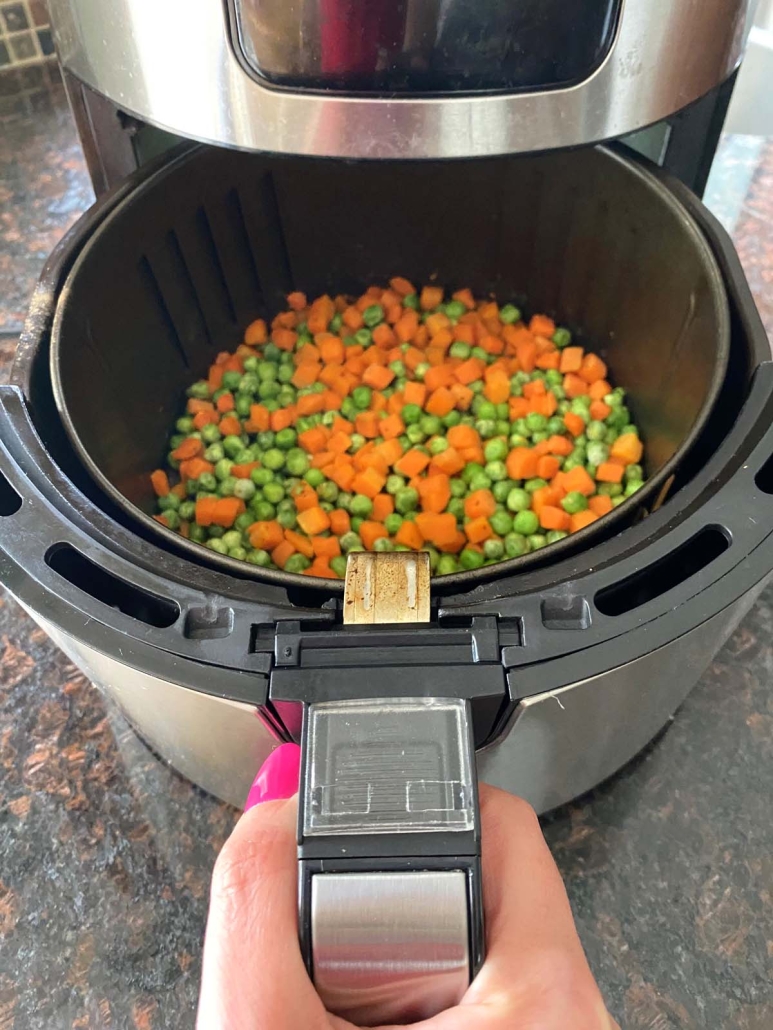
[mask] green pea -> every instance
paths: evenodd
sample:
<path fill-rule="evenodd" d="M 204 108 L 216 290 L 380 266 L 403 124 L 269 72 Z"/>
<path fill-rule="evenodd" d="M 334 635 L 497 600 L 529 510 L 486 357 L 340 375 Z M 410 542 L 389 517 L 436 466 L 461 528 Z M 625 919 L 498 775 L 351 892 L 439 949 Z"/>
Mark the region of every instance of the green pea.
<path fill-rule="evenodd" d="M 586 431 L 586 435 L 589 441 L 599 442 L 603 440 L 608 429 L 602 421 L 592 420 L 587 426 Z"/>
<path fill-rule="evenodd" d="M 254 483 L 249 479 L 237 479 L 233 487 L 232 494 L 237 498 L 246 502 L 250 500 L 256 493 L 256 488 Z"/>
<path fill-rule="evenodd" d="M 272 431 L 265 431 L 257 434 L 257 443 L 259 448 L 263 451 L 273 447 L 275 442 L 275 433 Z"/>
<path fill-rule="evenodd" d="M 429 415 L 421 418 L 419 424 L 422 431 L 427 437 L 436 435 L 442 431 L 442 423 L 438 417 Z"/>
<path fill-rule="evenodd" d="M 491 419 L 480 419 L 475 422 L 475 427 L 482 439 L 486 440 L 489 439 L 495 435 L 497 431 L 497 425 L 495 420 Z"/>
<path fill-rule="evenodd" d="M 275 518 L 276 514 L 275 506 L 267 501 L 258 499 L 258 495 L 252 499 L 250 506 L 255 513 L 256 521 L 269 521 Z"/>
<path fill-rule="evenodd" d="M 446 511 L 454 515 L 457 521 L 462 521 L 464 514 L 464 502 L 462 498 L 452 497 L 447 504 Z"/>
<path fill-rule="evenodd" d="M 499 438 L 488 440 L 485 446 L 484 451 L 486 462 L 502 461 L 507 457 L 508 451 L 508 446 L 506 440 Z"/>
<path fill-rule="evenodd" d="M 419 310 L 419 296 L 415 293 L 406 295 L 403 299 L 403 305 L 414 310 Z"/>
<path fill-rule="evenodd" d="M 320 500 L 329 503 L 334 503 L 337 501 L 339 494 L 339 489 L 333 481 L 325 480 L 317 489 Z"/>
<path fill-rule="evenodd" d="M 463 481 L 469 485 L 473 477 L 479 474 L 483 474 L 484 472 L 483 466 L 475 462 L 469 462 L 461 472 L 461 477 Z"/>
<path fill-rule="evenodd" d="M 516 513 L 513 522 L 513 530 L 518 533 L 528 537 L 536 533 L 539 527 L 539 521 L 536 513 L 530 510 L 521 510 Z"/>
<path fill-rule="evenodd" d="M 372 390 L 366 386 L 358 386 L 352 392 L 352 399 L 356 407 L 360 410 L 365 410 L 369 408 L 372 397 Z"/>
<path fill-rule="evenodd" d="M 450 445 L 445 437 L 437 436 L 428 443 L 430 454 L 435 455 L 441 454 L 448 449 Z"/>
<path fill-rule="evenodd" d="M 474 492 L 478 490 L 486 490 L 491 489 L 492 481 L 485 471 L 484 469 L 483 471 L 474 475 L 469 482 L 470 491 Z"/>
<path fill-rule="evenodd" d="M 513 517 L 507 511 L 501 510 L 497 510 L 489 517 L 489 522 L 493 530 L 498 536 L 503 537 L 512 531 L 513 523 Z"/>
<path fill-rule="evenodd" d="M 366 326 L 371 329 L 384 320 L 384 308 L 379 304 L 373 304 L 366 308 L 362 314 L 363 320 Z"/>
<path fill-rule="evenodd" d="M 501 560 L 504 556 L 505 550 L 503 541 L 496 539 L 488 539 L 483 543 L 484 557 L 496 561 Z"/>
<path fill-rule="evenodd" d="M 485 467 L 485 474 L 493 483 L 501 481 L 505 481 L 508 477 L 507 469 L 503 461 L 489 461 Z"/>
<path fill-rule="evenodd" d="M 214 469 L 214 473 L 217 479 L 221 481 L 231 475 L 231 471 L 234 463 L 230 460 L 226 458 L 222 458 L 216 463 Z"/>
<path fill-rule="evenodd" d="M 627 497 L 631 496 L 643 487 L 644 483 L 638 480 L 629 480 L 626 484 L 624 491 L 624 496 Z"/>
<path fill-rule="evenodd" d="M 350 531 L 342 535 L 339 541 L 342 550 L 347 553 L 356 548 L 359 550 L 362 549 L 362 542 L 359 536 L 356 532 Z"/>
<path fill-rule="evenodd" d="M 567 494 L 560 503 L 562 508 L 570 515 L 576 514 L 587 509 L 588 505 L 587 498 L 581 493 L 574 491 Z"/>
<path fill-rule="evenodd" d="M 387 493 L 391 495 L 395 495 L 406 486 L 406 480 L 401 476 L 397 474 L 390 474 L 387 478 L 385 488 Z"/>
<path fill-rule="evenodd" d="M 285 464 L 285 455 L 283 451 L 275 447 L 268 449 L 264 454 L 262 461 L 264 466 L 272 471 L 276 471 L 282 468 Z"/>
<path fill-rule="evenodd" d="M 294 510 L 287 509 L 283 510 L 277 510 L 276 518 L 283 529 L 295 529 L 297 526 L 297 517 Z"/>
<path fill-rule="evenodd" d="M 366 518 L 372 513 L 373 505 L 371 499 L 364 495 L 360 494 L 356 494 L 352 499 L 350 510 L 351 515 L 357 517 Z"/>
<path fill-rule="evenodd" d="M 373 550 L 377 552 L 390 552 L 394 550 L 394 546 L 391 540 L 387 537 L 380 537 L 375 540 L 373 544 Z"/>
<path fill-rule="evenodd" d="M 454 409 L 441 419 L 442 423 L 445 428 L 452 428 L 460 423 L 462 416 L 458 410 Z"/>
<path fill-rule="evenodd" d="M 196 543 L 201 544 L 205 543 L 207 539 L 207 530 L 203 527 L 200 526 L 193 522 L 189 528 L 189 536 L 190 540 Z"/>
<path fill-rule="evenodd" d="M 428 363 L 424 362 L 417 365 L 416 369 L 414 371 L 414 378 L 422 382 L 425 376 L 432 366 Z"/>
<path fill-rule="evenodd" d="M 454 358 L 466 359 L 469 358 L 471 351 L 471 347 L 467 344 L 461 341 L 456 341 L 451 346 L 449 350 L 450 356 Z"/>
<path fill-rule="evenodd" d="M 528 537 L 528 542 L 531 550 L 537 550 L 547 545 L 547 537 L 543 534 L 533 534 Z"/>
<path fill-rule="evenodd" d="M 189 387 L 186 392 L 187 396 L 199 399 L 208 399 L 210 396 L 210 390 L 208 384 L 205 380 L 200 380 Z"/>
<path fill-rule="evenodd" d="M 547 440 L 550 434 L 546 431 L 537 431 L 532 434 L 532 443 L 535 444 Z"/>
<path fill-rule="evenodd" d="M 504 539 L 505 553 L 508 558 L 519 557 L 529 552 L 529 546 L 526 537 L 520 533 L 514 532 L 509 532 Z"/>
<path fill-rule="evenodd" d="M 364 347 L 370 346 L 372 342 L 372 334 L 368 328 L 361 328 L 354 333 L 354 338 L 357 345 Z"/>
<path fill-rule="evenodd" d="M 531 504 L 531 495 L 527 490 L 516 487 L 508 493 L 506 501 L 507 508 L 512 512 L 517 512 L 528 511 Z"/>
<path fill-rule="evenodd" d="M 521 312 L 514 304 L 506 304 L 499 310 L 499 319 L 504 325 L 513 324 L 521 320 Z"/>
<path fill-rule="evenodd" d="M 406 404 L 401 411 L 401 416 L 404 423 L 407 426 L 418 423 L 422 417 L 423 413 L 421 408 L 415 404 Z"/>
<path fill-rule="evenodd" d="M 569 535 L 566 531 L 556 530 L 547 531 L 546 537 L 548 545 L 549 544 L 555 543 L 565 538 Z"/>
<path fill-rule="evenodd" d="M 288 452 L 285 462 L 285 470 L 293 476 L 300 477 L 304 475 L 309 469 L 309 460 L 305 452 L 299 449 L 293 449 Z"/>
<path fill-rule="evenodd" d="M 630 464 L 625 468 L 624 475 L 626 482 L 631 481 L 643 481 L 644 477 L 644 472 L 642 466 L 639 464 Z"/>
<path fill-rule="evenodd" d="M 225 531 L 224 527 L 216 526 L 210 526 L 207 531 L 210 538 L 216 539 L 220 539 L 224 535 Z"/>
<path fill-rule="evenodd" d="M 394 536 L 399 530 L 404 520 L 400 514 L 394 511 L 385 518 L 384 523 L 385 528 L 390 536 Z"/>
<path fill-rule="evenodd" d="M 572 335 L 570 331 L 564 327 L 560 327 L 555 330 L 552 339 L 557 348 L 562 349 L 569 345 L 572 339 Z"/>
<path fill-rule="evenodd" d="M 198 486 L 201 491 L 210 492 L 210 493 L 216 490 L 217 486 L 217 478 L 215 474 L 207 472 L 201 474 L 198 480 Z"/>
<path fill-rule="evenodd" d="M 242 542 L 242 537 L 240 532 L 235 530 L 229 530 L 223 534 L 222 540 L 228 549 L 235 547 L 241 546 Z"/>
<path fill-rule="evenodd" d="M 531 432 L 541 432 L 546 430 L 548 423 L 548 419 L 543 415 L 533 412 L 528 414 L 525 419 L 527 427 Z"/>
<path fill-rule="evenodd" d="M 234 528 L 242 532 L 246 532 L 255 520 L 253 514 L 248 510 L 237 517 L 234 523 Z"/>
<path fill-rule="evenodd" d="M 518 433 L 513 433 L 509 439 L 509 444 L 511 448 L 520 447 L 528 447 L 530 444 L 530 440 L 525 436 Z"/>
<path fill-rule="evenodd" d="M 418 493 L 415 489 L 406 487 L 398 491 L 395 495 L 395 505 L 397 512 L 403 515 L 416 509 L 418 505 L 419 497 Z"/>
<path fill-rule="evenodd" d="M 304 480 L 315 489 L 323 482 L 325 478 L 324 474 L 320 469 L 310 468 L 303 476 Z"/>
<path fill-rule="evenodd" d="M 261 567 L 268 567 L 272 564 L 269 553 L 261 549 L 254 549 L 247 552 L 246 561 Z"/>
<path fill-rule="evenodd" d="M 566 431 L 566 427 L 562 418 L 557 417 L 553 417 L 548 420 L 547 430 L 550 435 L 564 435 Z"/>
<path fill-rule="evenodd" d="M 493 482 L 491 489 L 494 497 L 498 504 L 503 505 L 506 501 L 508 495 L 515 485 L 511 479 L 507 478 L 503 480 Z"/>
<path fill-rule="evenodd" d="M 440 576 L 453 574 L 458 571 L 458 564 L 454 555 L 448 554 L 441 554 L 436 569 L 436 574 Z"/>
<path fill-rule="evenodd" d="M 294 448 L 297 440 L 297 435 L 294 429 L 288 427 L 277 432 L 275 441 L 276 447 L 282 450 L 289 450 Z"/>
<path fill-rule="evenodd" d="M 207 548 L 223 555 L 227 555 L 228 549 L 221 539 L 211 538 L 205 543 Z"/>
<path fill-rule="evenodd" d="M 279 481 L 273 481 L 263 486 L 263 496 L 265 500 L 274 505 L 277 505 L 285 499 L 285 488 Z"/>
<path fill-rule="evenodd" d="M 330 569 L 340 578 L 345 578 L 347 561 L 343 555 L 337 555 L 330 559 Z"/>
<path fill-rule="evenodd" d="M 178 509 L 181 503 L 180 498 L 174 493 L 170 493 L 165 496 L 158 498 L 157 503 L 158 509 L 163 512 L 165 512 Z"/>
<path fill-rule="evenodd" d="M 309 567 L 311 563 L 307 557 L 299 553 L 295 553 L 288 558 L 284 566 L 284 571 L 291 573 L 301 573 Z"/>
<path fill-rule="evenodd" d="M 597 442 L 589 442 L 587 449 L 587 463 L 595 467 L 607 461 L 609 457 L 609 448 L 606 444 Z"/>
<path fill-rule="evenodd" d="M 178 513 L 181 519 L 185 521 L 192 521 L 195 517 L 195 502 L 190 500 L 186 500 L 179 503 Z"/>
<path fill-rule="evenodd" d="M 548 485 L 546 480 L 540 477 L 536 477 L 525 481 L 524 487 L 529 493 L 533 493 L 537 490 L 542 489 Z"/>
<path fill-rule="evenodd" d="M 421 428 L 420 424 L 413 424 L 406 427 L 406 434 L 411 444 L 416 445 L 424 442 L 427 437 Z"/>
<path fill-rule="evenodd" d="M 462 569 L 467 570 L 473 570 L 481 567 L 484 562 L 484 558 L 481 553 L 466 548 L 461 551 L 459 558 L 459 563 Z"/>

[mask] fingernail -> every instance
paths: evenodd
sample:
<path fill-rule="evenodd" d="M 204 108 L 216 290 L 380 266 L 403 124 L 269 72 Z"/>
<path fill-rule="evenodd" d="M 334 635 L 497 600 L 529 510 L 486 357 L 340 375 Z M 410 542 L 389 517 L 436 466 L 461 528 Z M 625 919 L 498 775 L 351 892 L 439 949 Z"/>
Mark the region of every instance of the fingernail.
<path fill-rule="evenodd" d="M 290 798 L 298 792 L 301 748 L 293 743 L 286 743 L 275 749 L 262 765 L 250 789 L 245 805 L 245 811 L 258 804 L 268 801 Z"/>

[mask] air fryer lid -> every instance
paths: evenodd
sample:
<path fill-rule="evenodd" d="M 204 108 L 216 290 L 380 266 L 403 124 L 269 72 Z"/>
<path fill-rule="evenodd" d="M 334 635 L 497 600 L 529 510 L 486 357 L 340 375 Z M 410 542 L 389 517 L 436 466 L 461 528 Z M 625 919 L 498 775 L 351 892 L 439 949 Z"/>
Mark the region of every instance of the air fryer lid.
<path fill-rule="evenodd" d="M 357 291 L 396 274 L 526 301 L 532 309 L 554 314 L 609 363 L 613 379 L 629 389 L 631 406 L 643 435 L 649 481 L 642 490 L 593 526 L 543 551 L 443 580 L 471 582 L 557 558 L 594 538 L 623 528 L 659 491 L 694 442 L 715 401 L 727 368 L 729 337 L 727 301 L 716 261 L 691 218 L 662 181 L 636 161 L 608 148 L 471 163 L 335 163 L 198 148 L 173 160 L 126 195 L 86 243 L 70 273 L 58 303 L 51 345 L 51 372 L 57 406 L 73 445 L 98 487 L 147 533 L 210 564 L 260 578 L 309 583 L 309 578 L 258 569 L 183 540 L 150 518 L 153 502 L 148 473 L 164 461 L 167 435 L 191 381 L 202 376 L 218 351 L 235 348 L 248 321 L 277 312 L 291 288 L 311 294 Z"/>

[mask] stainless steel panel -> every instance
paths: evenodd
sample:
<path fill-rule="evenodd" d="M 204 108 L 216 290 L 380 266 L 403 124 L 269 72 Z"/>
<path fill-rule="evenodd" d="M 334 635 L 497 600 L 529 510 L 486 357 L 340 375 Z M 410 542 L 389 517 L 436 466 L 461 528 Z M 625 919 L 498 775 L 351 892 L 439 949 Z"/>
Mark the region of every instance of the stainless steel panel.
<path fill-rule="evenodd" d="M 477 756 L 478 778 L 527 799 L 538 812 L 545 812 L 584 793 L 620 769 L 654 737 L 688 695 L 723 642 L 729 637 L 763 588 L 764 583 L 720 613 L 673 642 L 630 663 L 572 685 L 526 698 L 517 707 L 505 736 Z"/>
<path fill-rule="evenodd" d="M 202 693 L 140 671 L 94 649 L 62 632 L 35 612 L 28 612 L 78 667 L 101 689 L 114 700 L 147 743 L 179 772 L 209 792 L 239 808 L 243 806 L 254 777 L 265 759 L 282 742 L 263 721 L 256 707 Z M 217 676 L 217 668 L 212 668 L 213 682 Z"/>
<path fill-rule="evenodd" d="M 568 146 L 620 136 L 664 118 L 694 101 L 726 78 L 739 63 L 749 26 L 752 0 L 625 0 L 612 50 L 598 71 L 576 87 L 539 93 L 412 99 L 376 99 L 284 92 L 262 86 L 245 71 L 232 48 L 225 3 L 206 0 L 111 0 L 108 11 L 103 0 L 50 0 L 59 56 L 67 69 L 128 112 L 187 137 L 249 149 L 352 158 L 444 158 L 522 152 Z"/>
<path fill-rule="evenodd" d="M 459 871 L 419 872 L 316 874 L 312 880 L 311 936 L 315 987 L 330 1010 L 361 1025 L 411 1021 L 427 1018 L 459 1002 L 469 983 L 469 959 L 466 875 Z"/>

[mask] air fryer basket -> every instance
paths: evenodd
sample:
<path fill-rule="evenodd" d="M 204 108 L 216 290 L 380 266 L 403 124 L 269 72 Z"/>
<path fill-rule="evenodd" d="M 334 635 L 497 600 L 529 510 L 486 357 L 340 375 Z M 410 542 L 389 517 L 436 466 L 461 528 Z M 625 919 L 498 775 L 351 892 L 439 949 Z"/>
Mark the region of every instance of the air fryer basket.
<path fill-rule="evenodd" d="M 163 461 L 167 436 L 190 381 L 202 376 L 218 351 L 235 348 L 248 321 L 277 312 L 291 288 L 311 294 L 353 292 L 397 274 L 512 299 L 556 316 L 606 359 L 616 382 L 626 386 L 644 439 L 648 479 L 645 488 L 595 525 L 541 552 L 452 578 L 469 582 L 544 561 L 624 527 L 651 504 L 700 433 L 725 377 L 729 348 L 729 319 L 722 278 L 704 237 L 662 181 L 636 161 L 608 148 L 479 162 L 338 163 L 196 148 L 171 161 L 125 196 L 88 241 L 71 270 L 57 307 L 51 350 L 51 371 L 57 405 L 73 445 L 94 480 L 130 521 L 168 546 L 244 576 L 283 580 L 310 580 L 239 563 L 179 538 L 150 518 L 153 502 L 148 473 Z"/>

